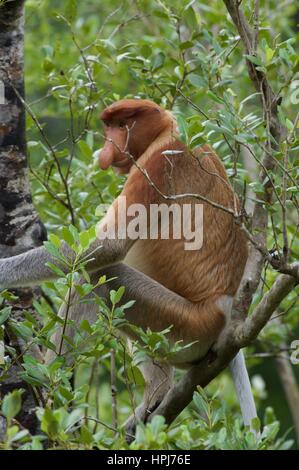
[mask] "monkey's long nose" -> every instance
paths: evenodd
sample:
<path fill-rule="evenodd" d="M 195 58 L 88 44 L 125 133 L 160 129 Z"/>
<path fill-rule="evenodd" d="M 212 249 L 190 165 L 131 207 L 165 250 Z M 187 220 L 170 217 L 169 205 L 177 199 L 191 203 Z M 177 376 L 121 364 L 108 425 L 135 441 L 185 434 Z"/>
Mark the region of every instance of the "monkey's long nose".
<path fill-rule="evenodd" d="M 102 170 L 105 170 L 109 168 L 113 162 L 114 156 L 113 152 L 113 148 L 105 146 L 102 150 L 99 155 L 98 160 L 99 165 Z"/>

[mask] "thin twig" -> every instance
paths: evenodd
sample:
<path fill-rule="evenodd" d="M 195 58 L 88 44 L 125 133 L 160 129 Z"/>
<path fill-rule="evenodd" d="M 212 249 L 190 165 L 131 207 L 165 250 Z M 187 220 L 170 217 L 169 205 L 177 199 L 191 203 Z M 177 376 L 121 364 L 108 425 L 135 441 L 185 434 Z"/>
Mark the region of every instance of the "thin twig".
<path fill-rule="evenodd" d="M 110 353 L 111 359 L 110 377 L 111 377 L 111 389 L 112 411 L 112 425 L 114 429 L 118 429 L 118 424 L 117 403 L 117 395 L 116 374 L 116 365 L 115 350 L 111 349 Z"/>

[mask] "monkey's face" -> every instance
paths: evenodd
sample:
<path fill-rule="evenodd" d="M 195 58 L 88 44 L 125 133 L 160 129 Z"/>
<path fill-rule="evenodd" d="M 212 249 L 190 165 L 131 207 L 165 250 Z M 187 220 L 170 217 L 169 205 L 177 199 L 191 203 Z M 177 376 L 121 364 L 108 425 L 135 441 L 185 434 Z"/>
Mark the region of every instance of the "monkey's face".
<path fill-rule="evenodd" d="M 105 134 L 105 143 L 103 148 L 99 155 L 99 164 L 100 168 L 104 170 L 108 169 L 111 165 L 116 168 L 119 173 L 127 173 L 132 165 L 132 158 L 129 150 L 128 141 L 128 135 L 125 123 L 106 122 L 104 130 Z"/>
<path fill-rule="evenodd" d="M 128 173 L 135 160 L 137 160 L 146 150 L 149 146 L 165 128 L 165 111 L 158 107 L 156 104 L 149 102 L 141 100 L 135 100 L 132 107 L 132 100 L 123 100 L 107 108 L 102 113 L 101 118 L 104 122 L 105 144 L 99 156 L 99 165 L 101 169 L 107 169 L 110 165 L 117 169 L 118 173 Z"/>

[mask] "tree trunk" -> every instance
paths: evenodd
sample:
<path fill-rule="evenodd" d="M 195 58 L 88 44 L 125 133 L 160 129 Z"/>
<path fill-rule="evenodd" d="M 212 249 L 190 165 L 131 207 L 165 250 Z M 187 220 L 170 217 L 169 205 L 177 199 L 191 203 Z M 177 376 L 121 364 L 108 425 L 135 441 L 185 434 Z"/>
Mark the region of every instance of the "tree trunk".
<path fill-rule="evenodd" d="M 25 112 L 16 94 L 15 89 L 24 97 L 23 50 L 24 26 L 24 0 L 9 1 L 0 4 L 0 258 L 12 256 L 40 245 L 45 237 L 45 230 L 33 206 L 29 186 L 26 151 L 25 128 Z M 21 424 L 32 432 L 36 431 L 36 420 L 34 410 L 36 403 L 29 387 L 18 376 L 19 369 L 16 365 L 12 371 L 10 368 L 9 379 L 0 380 L 0 390 L 1 396 L 14 389 L 20 387 L 25 389 L 22 411 L 17 417 Z M 30 308 L 33 298 L 33 289 L 23 289 L 17 292 L 19 298 L 18 305 L 14 307 L 13 315 L 19 319 L 24 308 Z M 0 421 L 0 440 L 5 429 L 5 423 Z"/>

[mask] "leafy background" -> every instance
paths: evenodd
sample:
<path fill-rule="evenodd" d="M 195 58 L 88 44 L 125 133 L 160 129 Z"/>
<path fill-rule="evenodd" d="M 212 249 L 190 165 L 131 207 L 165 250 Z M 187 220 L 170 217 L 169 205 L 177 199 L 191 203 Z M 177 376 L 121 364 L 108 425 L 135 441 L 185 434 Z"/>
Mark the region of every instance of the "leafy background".
<path fill-rule="evenodd" d="M 50 246 L 58 247 L 61 237 L 71 244 L 77 239 L 84 249 L 84 242 L 70 224 L 81 231 L 93 226 L 101 215 L 99 204 L 110 203 L 122 188 L 123 178 L 115 176 L 112 171 L 100 171 L 97 165 L 96 152 L 104 144 L 99 118 L 100 111 L 114 100 L 125 97 L 149 98 L 172 110 L 178 119 L 182 139 L 191 147 L 207 142 L 215 148 L 223 161 L 236 191 L 250 199 L 258 198 L 261 189 L 255 179 L 257 164 L 252 157 L 249 166 L 242 150 L 242 143 L 251 145 L 258 162 L 266 136 L 259 100 L 248 77 L 242 47 L 222 2 L 215 0 L 206 3 L 182 0 L 110 1 L 87 0 L 83 2 L 50 0 L 26 0 L 25 57 L 26 99 L 31 111 L 27 116 L 27 131 L 31 181 L 34 203 L 49 232 L 58 236 L 50 238 Z M 38 365 L 29 354 L 24 359 L 24 379 L 36 387 L 46 384 L 50 404 L 39 410 L 38 415 L 51 446 L 69 448 L 127 448 L 123 434 L 115 436 L 109 428 L 112 421 L 111 393 L 109 384 L 111 368 L 110 351 L 114 348 L 118 365 L 117 384 L 118 425 L 130 415 L 132 389 L 138 403 L 141 397 L 142 379 L 136 367 L 142 351 L 124 361 L 123 347 L 114 338 L 115 327 L 123 316 L 120 308 L 103 324 L 91 325 L 81 322 L 80 333 L 92 335 L 92 344 L 78 343 L 73 354 L 79 366 L 76 375 L 76 390 L 72 390 L 70 383 L 71 369 L 59 358 L 49 367 Z M 258 446 L 252 435 L 242 428 L 240 413 L 228 373 L 224 373 L 205 389 L 196 394 L 193 402 L 168 430 L 160 417 L 146 427 L 140 426 L 131 448 L 254 448 Z M 282 344 L 289 345 L 299 334 L 297 292 L 292 292 L 284 302 L 280 311 L 285 313 L 280 324 L 271 321 L 254 345 L 246 352 L 260 419 L 266 425 L 261 448 L 294 448 L 292 421 L 273 358 Z M 261 1 L 259 50 L 260 66 L 265 70 L 276 92 L 283 94 L 280 121 L 291 131 L 298 107 L 292 101 L 295 91 L 290 86 L 298 74 L 297 37 L 298 2 L 285 2 L 277 9 L 277 1 Z M 26 327 L 35 329 L 37 344 L 47 344 L 57 321 L 47 301 L 43 299 L 35 306 L 43 321 L 42 331 L 28 313 L 27 320 L 15 326 L 26 339 Z M 297 259 L 295 188 L 290 180 L 288 191 L 288 231 L 292 239 L 291 258 Z M 269 227 L 269 246 L 275 246 L 274 237 L 282 244 L 281 214 L 276 200 L 270 209 L 273 223 Z M 43 286 L 46 296 L 52 299 L 55 307 L 60 303 L 70 279 L 63 279 L 56 283 L 48 283 Z M 146 353 L 154 356 L 156 344 L 164 344 L 165 354 L 171 354 L 165 335 L 154 335 L 149 332 L 144 338 Z M 13 438 L 23 448 L 40 448 L 43 438 L 23 435 Z M 264 278 L 254 300 L 255 306 L 276 275 L 272 271 L 265 269 Z M 292 143 L 289 168 L 293 175 L 298 161 L 297 140 Z M 248 18 L 252 16 L 252 1 L 241 3 Z M 281 193 L 281 176 L 278 170 L 275 180 L 276 192 Z M 14 407 L 20 403 L 21 395 L 16 392 Z M 114 306 L 121 306 L 121 291 Z M 87 416 L 96 417 L 100 422 L 89 420 Z M 293 369 L 299 378 L 298 366 Z M 89 233 L 86 244 L 93 236 Z M 37 121 L 43 130 L 38 130 Z"/>

